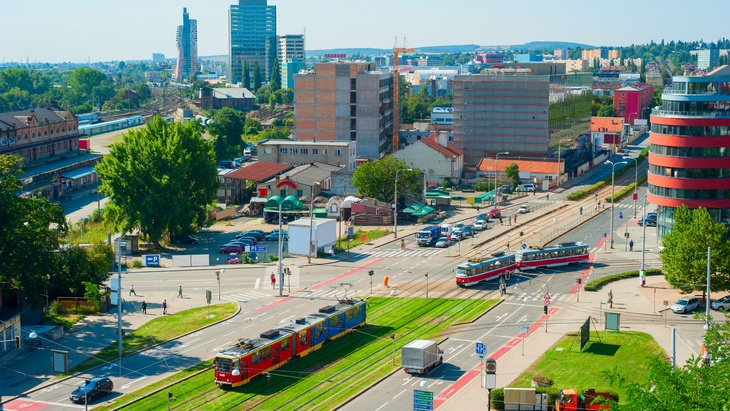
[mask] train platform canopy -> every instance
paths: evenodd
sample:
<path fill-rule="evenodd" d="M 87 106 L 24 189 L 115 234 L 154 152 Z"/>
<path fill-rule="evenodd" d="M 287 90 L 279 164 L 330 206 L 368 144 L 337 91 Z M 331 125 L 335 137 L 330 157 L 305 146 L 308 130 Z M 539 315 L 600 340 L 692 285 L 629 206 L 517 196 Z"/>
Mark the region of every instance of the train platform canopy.
<path fill-rule="evenodd" d="M 63 173 L 61 176 L 64 178 L 72 180 L 76 180 L 92 174 L 96 173 L 94 167 L 87 167 L 80 169 L 71 171 Z"/>

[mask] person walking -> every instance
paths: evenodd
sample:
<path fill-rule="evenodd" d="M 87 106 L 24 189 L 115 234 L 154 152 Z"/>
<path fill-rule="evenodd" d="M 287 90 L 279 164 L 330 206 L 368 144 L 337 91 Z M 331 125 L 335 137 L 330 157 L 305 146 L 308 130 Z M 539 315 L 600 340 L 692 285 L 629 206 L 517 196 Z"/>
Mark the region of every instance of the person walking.
<path fill-rule="evenodd" d="M 134 289 L 134 285 L 131 285 L 130 288 L 129 295 L 130 297 L 133 293 L 136 297 L 137 295 Z"/>
<path fill-rule="evenodd" d="M 611 289 L 608 294 L 608 303 L 610 308 L 612 308 L 613 304 L 613 294 Z"/>
<path fill-rule="evenodd" d="M 177 298 L 183 298 L 183 292 L 181 284 L 178 289 L 178 293 Z"/>
<path fill-rule="evenodd" d="M 506 291 L 507 287 L 506 286 L 506 282 L 502 282 L 500 286 L 500 290 L 502 295 L 506 295 Z"/>
<path fill-rule="evenodd" d="M 401 239 L 401 251 L 404 251 L 405 249 L 405 244 L 404 239 Z"/>
<path fill-rule="evenodd" d="M 581 206 L 579 210 L 580 215 L 582 215 L 583 211 L 583 207 Z"/>
<path fill-rule="evenodd" d="M 163 311 L 163 315 L 166 315 L 167 313 L 167 304 L 166 300 L 167 299 L 163 300 L 162 305 Z"/>
<path fill-rule="evenodd" d="M 548 202 L 549 200 L 550 194 L 548 193 L 547 192 L 546 199 Z"/>
<path fill-rule="evenodd" d="M 272 289 L 275 289 L 276 281 L 276 277 L 274 273 L 272 272 L 270 277 L 272 286 Z"/>
<path fill-rule="evenodd" d="M 633 251 L 633 248 L 634 244 L 633 240 L 630 240 L 629 245 L 629 250 L 632 251 Z"/>
<path fill-rule="evenodd" d="M 143 301 L 141 305 L 142 309 L 142 313 L 145 314 L 147 313 L 147 305 L 145 301 L 143 299 Z"/>
<path fill-rule="evenodd" d="M 514 222 L 516 226 L 517 223 L 517 215 L 514 216 Z"/>

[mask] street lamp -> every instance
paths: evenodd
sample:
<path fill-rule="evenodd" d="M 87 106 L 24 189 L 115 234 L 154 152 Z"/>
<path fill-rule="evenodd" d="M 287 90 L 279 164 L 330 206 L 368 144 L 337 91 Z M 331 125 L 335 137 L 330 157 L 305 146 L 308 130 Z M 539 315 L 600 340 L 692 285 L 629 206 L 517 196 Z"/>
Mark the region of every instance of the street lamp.
<path fill-rule="evenodd" d="M 612 172 L 611 179 L 612 183 L 611 185 L 612 189 L 611 204 L 611 208 L 610 231 L 610 246 L 612 250 L 614 247 L 614 215 L 615 193 L 615 187 L 614 183 L 615 175 L 615 166 L 620 164 L 627 165 L 627 161 L 614 163 L 610 160 L 606 160 L 606 164 L 607 163 L 612 165 Z"/>
<path fill-rule="evenodd" d="M 428 300 L 428 282 L 429 274 L 427 273 L 425 274 L 426 282 L 426 297 Z"/>
<path fill-rule="evenodd" d="M 407 169 L 398 169 L 396 172 L 395 179 L 394 202 L 393 212 L 394 228 L 394 235 L 396 239 L 398 237 L 397 230 L 397 204 L 398 198 L 397 194 L 398 174 L 401 171 L 413 171 L 412 167 Z"/>
<path fill-rule="evenodd" d="M 509 155 L 509 151 L 504 151 L 506 152 L 498 152 L 495 156 L 495 167 L 494 171 L 495 179 L 494 192 L 493 190 L 494 195 L 494 199 L 495 207 L 498 206 L 497 191 L 497 186 L 498 170 L 497 163 L 499 154 L 500 155 Z"/>
<path fill-rule="evenodd" d="M 117 283 L 118 293 L 117 298 L 118 312 L 117 316 L 118 322 L 118 345 L 119 367 L 119 372 L 120 378 L 122 375 L 122 367 L 121 363 L 123 350 L 122 347 L 122 339 L 123 335 L 122 328 L 122 293 L 121 295 L 122 287 L 121 249 L 123 244 L 127 244 L 122 238 L 121 236 L 117 238 L 118 251 L 117 249 L 118 259 L 118 285 Z"/>
<path fill-rule="evenodd" d="M 625 160 L 633 160 L 635 163 L 635 181 L 633 197 L 634 207 L 634 218 L 636 218 L 637 214 L 637 196 L 638 174 L 638 161 L 636 158 L 628 156 L 623 156 L 624 161 Z"/>
<path fill-rule="evenodd" d="M 223 269 L 215 271 L 216 276 L 219 287 L 219 302 L 221 299 L 221 289 L 220 280 L 221 274 L 225 273 L 225 269 Z"/>
<path fill-rule="evenodd" d="M 394 355 L 395 347 L 395 334 L 391 334 L 389 335 L 392 341 L 392 365 L 395 365 Z"/>
<path fill-rule="evenodd" d="M 310 207 L 310 228 L 309 233 L 308 256 L 308 263 L 311 264 L 312 246 L 313 219 L 313 213 L 314 187 L 320 185 L 319 181 L 311 184 Z"/>
<path fill-rule="evenodd" d="M 631 113 L 628 115 L 628 119 L 629 125 L 631 125 L 632 126 L 632 130 L 633 132 L 633 123 L 631 123 L 631 118 L 632 114 L 634 116 L 635 120 L 638 115 L 638 113 L 636 112 L 633 113 Z"/>

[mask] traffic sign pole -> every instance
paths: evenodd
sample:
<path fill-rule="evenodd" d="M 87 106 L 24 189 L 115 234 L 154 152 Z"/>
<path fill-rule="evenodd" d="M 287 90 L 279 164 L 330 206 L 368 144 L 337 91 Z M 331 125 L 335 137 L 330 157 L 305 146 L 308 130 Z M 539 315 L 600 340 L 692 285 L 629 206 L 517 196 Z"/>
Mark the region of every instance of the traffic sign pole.
<path fill-rule="evenodd" d="M 548 308 L 550 304 L 551 300 L 550 294 L 546 292 L 544 296 L 544 309 L 546 318 L 545 323 L 545 331 L 547 334 L 548 330 L 548 326 L 549 312 Z"/>

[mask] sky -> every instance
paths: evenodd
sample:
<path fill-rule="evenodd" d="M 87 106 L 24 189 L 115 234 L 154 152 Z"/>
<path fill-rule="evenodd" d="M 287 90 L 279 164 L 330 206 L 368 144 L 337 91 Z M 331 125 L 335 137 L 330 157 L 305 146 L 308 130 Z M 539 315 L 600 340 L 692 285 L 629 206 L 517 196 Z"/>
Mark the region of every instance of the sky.
<path fill-rule="evenodd" d="M 727 0 L 704 0 L 693 2 L 674 0 L 614 0 L 610 4 L 579 0 L 376 0 L 358 1 L 344 0 L 268 0 L 277 7 L 277 34 L 304 34 L 307 50 L 339 48 L 392 48 L 395 37 L 406 38 L 409 47 L 464 44 L 495 45 L 521 44 L 533 41 L 566 41 L 597 46 L 623 46 L 673 40 L 712 42 L 729 35 L 725 19 L 710 16 L 730 8 Z M 228 47 L 228 9 L 234 0 L 0 0 L 0 62 L 85 62 L 151 59 L 152 53 L 162 53 L 169 58 L 177 57 L 175 38 L 177 26 L 181 24 L 183 7 L 187 7 L 190 17 L 198 22 L 198 56 L 226 55 Z M 702 8 L 693 12 L 692 7 Z"/>

